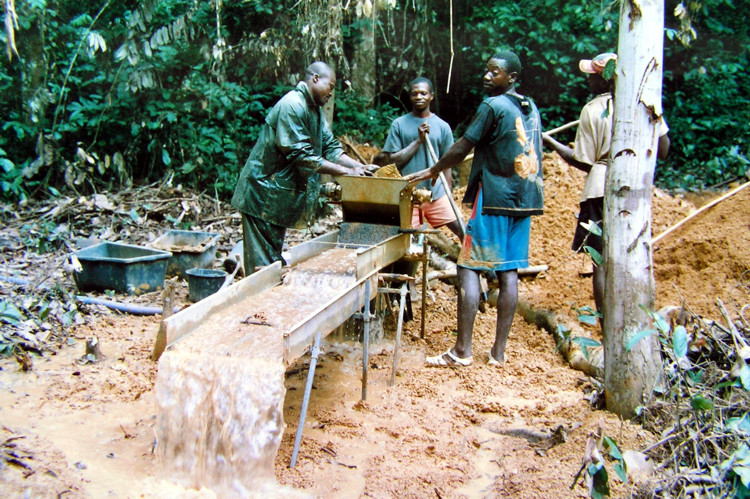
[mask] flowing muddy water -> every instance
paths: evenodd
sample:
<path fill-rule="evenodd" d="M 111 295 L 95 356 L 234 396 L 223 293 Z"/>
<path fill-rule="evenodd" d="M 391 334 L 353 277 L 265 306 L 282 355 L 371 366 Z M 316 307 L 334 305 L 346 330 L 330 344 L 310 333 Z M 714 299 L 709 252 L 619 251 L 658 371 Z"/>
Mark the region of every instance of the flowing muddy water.
<path fill-rule="evenodd" d="M 167 476 L 182 486 L 195 489 L 210 488 L 221 496 L 296 495 L 290 490 L 276 489 L 273 465 L 285 427 L 283 412 L 285 389 L 284 335 L 291 329 L 356 282 L 356 251 L 344 249 L 332 249 L 302 264 L 287 274 L 282 285 L 227 307 L 207 318 L 200 327 L 170 347 L 160 359 L 155 391 L 159 416 L 157 425 L 158 449 Z"/>

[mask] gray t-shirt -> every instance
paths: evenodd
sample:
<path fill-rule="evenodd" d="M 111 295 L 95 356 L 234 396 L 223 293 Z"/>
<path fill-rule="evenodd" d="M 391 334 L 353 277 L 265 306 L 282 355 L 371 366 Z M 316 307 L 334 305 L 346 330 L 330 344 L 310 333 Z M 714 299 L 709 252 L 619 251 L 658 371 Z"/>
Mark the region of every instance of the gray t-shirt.
<path fill-rule="evenodd" d="M 407 146 L 419 136 L 418 128 L 420 124 L 426 121 L 430 124 L 430 132 L 428 138 L 431 142 L 438 157 L 442 157 L 453 144 L 454 140 L 450 126 L 436 115 L 432 114 L 429 118 L 419 118 L 410 113 L 397 118 L 391 125 L 383 150 L 389 153 L 395 153 Z M 403 176 L 420 171 L 430 167 L 433 163 L 426 144 L 422 144 L 416 153 L 404 167 L 399 170 Z M 441 182 L 436 182 L 434 186 L 430 185 L 431 181 L 427 180 L 419 183 L 416 187 L 429 189 L 433 191 L 432 199 L 436 200 L 446 194 Z"/>

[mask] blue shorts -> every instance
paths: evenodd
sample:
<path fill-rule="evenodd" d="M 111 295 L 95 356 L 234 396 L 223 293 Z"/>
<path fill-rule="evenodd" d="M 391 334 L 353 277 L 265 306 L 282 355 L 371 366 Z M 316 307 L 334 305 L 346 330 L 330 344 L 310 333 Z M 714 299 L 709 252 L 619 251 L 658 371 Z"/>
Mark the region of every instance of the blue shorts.
<path fill-rule="evenodd" d="M 513 217 L 482 214 L 482 191 L 481 186 L 477 194 L 458 261 L 459 266 L 476 270 L 505 271 L 528 267 L 528 258 L 530 235 L 531 217 Z"/>

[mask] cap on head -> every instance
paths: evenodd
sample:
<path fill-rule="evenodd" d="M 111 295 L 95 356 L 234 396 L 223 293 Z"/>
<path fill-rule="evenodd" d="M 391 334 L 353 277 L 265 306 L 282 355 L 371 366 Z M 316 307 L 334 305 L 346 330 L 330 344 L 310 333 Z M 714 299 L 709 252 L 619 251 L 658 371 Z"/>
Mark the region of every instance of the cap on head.
<path fill-rule="evenodd" d="M 602 75 L 607 63 L 611 60 L 617 60 L 617 54 L 613 53 L 603 53 L 598 55 L 591 60 L 584 59 L 579 61 L 579 68 L 582 72 L 590 74 L 597 74 Z"/>

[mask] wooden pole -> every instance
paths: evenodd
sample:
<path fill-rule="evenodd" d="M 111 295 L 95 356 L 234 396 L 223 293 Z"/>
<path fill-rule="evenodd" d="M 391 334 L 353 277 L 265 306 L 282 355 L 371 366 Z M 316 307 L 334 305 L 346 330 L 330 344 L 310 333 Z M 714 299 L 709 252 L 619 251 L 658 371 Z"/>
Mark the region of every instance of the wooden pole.
<path fill-rule="evenodd" d="M 571 122 L 561 126 L 545 132 L 546 134 L 551 135 L 574 127 L 580 124 L 580 120 L 576 120 L 576 121 Z"/>
<path fill-rule="evenodd" d="M 652 246 L 669 234 L 696 216 L 739 192 L 748 186 L 750 182 L 747 182 L 703 206 L 657 236 L 653 238 L 651 242 Z"/>
<path fill-rule="evenodd" d="M 466 233 L 466 227 L 460 211 L 453 198 L 452 192 L 442 172 L 440 172 L 439 179 L 445 190 L 452 208 L 459 224 L 463 238 Z M 438 159 L 433 146 L 427 135 L 425 141 L 430 155 L 432 159 L 433 163 L 437 163 Z"/>

